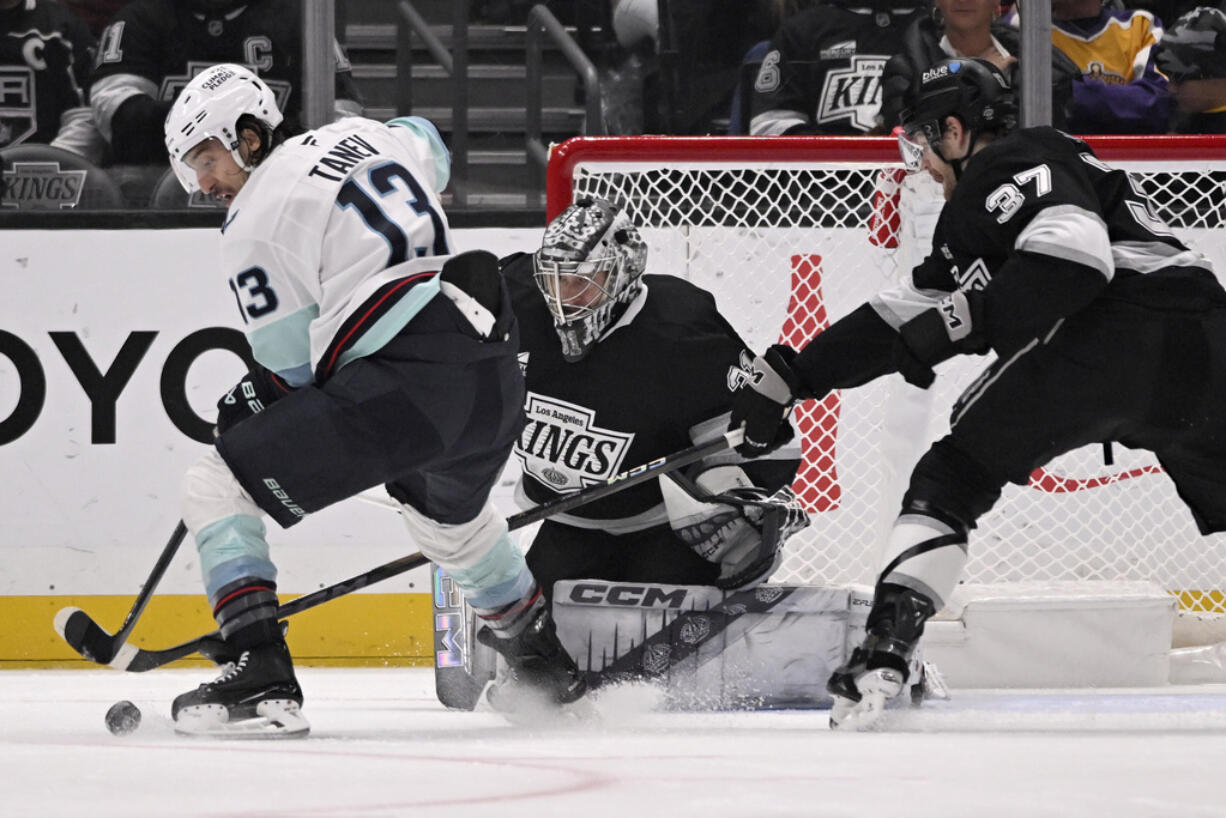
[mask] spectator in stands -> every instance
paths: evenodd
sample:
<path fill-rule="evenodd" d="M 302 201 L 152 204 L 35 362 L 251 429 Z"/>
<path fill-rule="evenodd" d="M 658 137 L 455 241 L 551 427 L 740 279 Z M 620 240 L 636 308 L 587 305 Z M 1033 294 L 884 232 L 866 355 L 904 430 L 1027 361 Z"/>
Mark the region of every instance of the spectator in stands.
<path fill-rule="evenodd" d="M 1082 75 L 1073 81 L 1073 98 L 1066 129 L 1077 134 L 1112 133 L 1165 133 L 1173 103 L 1167 81 L 1157 70 L 1151 49 L 1162 37 L 1161 22 L 1145 11 L 1104 7 L 1104 0 L 1051 0 L 1053 45 L 1072 59 Z M 1017 9 L 1011 19 L 1016 25 Z"/>
<path fill-rule="evenodd" d="M 1186 13 L 1200 6 L 1210 6 L 1216 4 L 1211 0 L 1128 0 L 1124 3 L 1119 0 L 1105 0 L 1106 5 L 1113 4 L 1131 9 L 1148 11 L 1155 19 L 1161 22 L 1165 30 L 1170 23 Z"/>
<path fill-rule="evenodd" d="M 1020 49 L 1019 30 L 1000 21 L 1000 8 L 997 0 L 935 0 L 932 13 L 914 21 L 904 33 L 901 50 L 886 63 L 883 82 L 883 112 L 893 113 L 910 106 L 924 70 L 947 58 L 979 58 L 987 60 L 1003 70 L 1016 88 L 1020 77 L 1016 55 Z M 1053 111 L 1052 125 L 1062 128 L 1066 126 L 1067 110 L 1071 103 L 1073 81 L 1081 72 L 1070 58 L 1058 49 L 1052 49 Z M 891 128 L 901 123 L 896 120 L 887 120 L 884 124 Z"/>
<path fill-rule="evenodd" d="M 119 10 L 132 0 L 59 0 L 71 10 L 86 23 L 92 35 L 97 39 Z"/>
<path fill-rule="evenodd" d="M 93 58 L 94 41 L 84 23 L 57 3 L 49 0 L 0 0 L 0 72 L 3 76 L 3 114 L 0 118 L 0 148 L 26 143 L 48 144 L 74 152 L 97 164 L 103 159 L 106 146 L 93 121 L 87 98 L 90 64 Z"/>
<path fill-rule="evenodd" d="M 1160 70 L 1167 76 L 1177 107 L 1171 128 L 1178 133 L 1226 133 L 1226 12 L 1219 8 L 1200 7 L 1184 15 L 1168 28 L 1156 49 L 1156 61 Z"/>
<path fill-rule="evenodd" d="M 227 62 L 244 64 L 264 79 L 277 95 L 277 101 L 291 127 L 299 127 L 302 107 L 302 3 L 297 0 L 134 0 L 122 8 L 101 37 L 91 97 L 95 117 L 104 136 L 109 140 L 116 163 L 164 165 L 166 157 L 162 125 L 176 95 L 191 78 L 212 64 Z M 348 63 L 340 45 L 336 44 L 336 118 L 362 113 Z"/>
<path fill-rule="evenodd" d="M 782 21 L 754 81 L 749 132 L 755 135 L 807 134 L 856 134 L 889 132 L 885 123 L 897 121 L 898 111 L 882 109 L 882 77 L 886 61 L 901 49 L 905 28 L 925 13 L 920 0 L 832 0 L 827 4 L 806 9 Z"/>
<path fill-rule="evenodd" d="M 620 50 L 607 72 L 613 83 L 604 82 L 606 109 L 624 107 L 625 96 L 641 96 L 642 131 L 681 134 L 724 132 L 743 57 L 754 43 L 766 39 L 775 28 L 775 0 L 660 0 L 612 0 L 610 23 Z M 608 123 L 617 132 L 632 132 L 627 128 Z"/>

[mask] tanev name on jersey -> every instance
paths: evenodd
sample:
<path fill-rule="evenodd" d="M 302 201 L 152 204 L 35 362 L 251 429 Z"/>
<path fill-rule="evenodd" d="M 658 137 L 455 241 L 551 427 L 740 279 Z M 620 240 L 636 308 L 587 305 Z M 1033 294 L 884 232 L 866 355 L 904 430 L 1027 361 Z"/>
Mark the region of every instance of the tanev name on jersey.
<path fill-rule="evenodd" d="M 310 176 L 318 176 L 337 182 L 343 181 L 346 174 L 362 160 L 380 153 L 374 146 L 356 134 L 352 134 L 339 140 L 312 168 L 308 174 Z M 321 166 L 326 167 L 341 175 L 333 175 L 322 170 Z"/>

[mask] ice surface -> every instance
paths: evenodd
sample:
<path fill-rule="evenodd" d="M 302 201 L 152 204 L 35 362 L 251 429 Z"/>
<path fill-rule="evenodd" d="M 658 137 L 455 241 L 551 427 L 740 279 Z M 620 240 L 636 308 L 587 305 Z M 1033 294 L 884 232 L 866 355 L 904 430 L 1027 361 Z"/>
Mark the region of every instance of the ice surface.
<path fill-rule="evenodd" d="M 446 711 L 435 701 L 429 669 L 301 669 L 312 735 L 304 740 L 238 742 L 176 737 L 169 722 L 169 702 L 176 694 L 212 677 L 208 669 L 124 673 L 113 671 L 0 671 L 0 816 L 553 816 L 645 818 L 787 816 L 1035 818 L 1041 816 L 1112 818 L 1220 818 L 1226 815 L 1226 686 L 1204 686 L 1143 691 L 1047 692 L 954 691 L 954 699 L 891 713 L 890 730 L 871 734 L 831 733 L 824 712 L 660 713 L 655 695 L 642 689 L 614 690 L 596 702 L 601 721 L 567 726 L 515 727 L 487 708 L 468 713 Z M 107 708 L 118 699 L 131 699 L 144 711 L 141 729 L 126 737 L 111 736 L 102 722 Z"/>

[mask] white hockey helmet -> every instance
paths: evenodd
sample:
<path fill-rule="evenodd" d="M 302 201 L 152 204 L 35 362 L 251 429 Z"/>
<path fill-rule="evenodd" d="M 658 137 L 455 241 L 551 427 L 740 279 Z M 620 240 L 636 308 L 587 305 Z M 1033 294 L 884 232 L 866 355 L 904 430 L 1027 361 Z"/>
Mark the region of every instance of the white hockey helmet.
<path fill-rule="evenodd" d="M 248 171 L 253 169 L 241 156 L 238 150 L 240 142 L 237 123 L 241 116 L 248 114 L 263 122 L 272 130 L 281 124 L 283 115 L 269 86 L 251 71 L 243 66 L 225 63 L 213 65 L 193 78 L 177 97 L 165 122 L 165 140 L 172 167 L 181 184 L 189 194 L 198 190 L 196 174 L 184 161 L 185 155 L 207 139 L 216 138 L 229 150 L 239 166 Z"/>
<path fill-rule="evenodd" d="M 553 220 L 545 230 L 541 247 L 534 255 L 535 280 L 553 316 L 556 330 L 562 343 L 564 359 L 573 362 L 582 359 L 642 289 L 641 279 L 646 265 L 647 246 L 640 234 L 625 212 L 609 201 L 597 198 L 584 198 L 574 203 Z"/>

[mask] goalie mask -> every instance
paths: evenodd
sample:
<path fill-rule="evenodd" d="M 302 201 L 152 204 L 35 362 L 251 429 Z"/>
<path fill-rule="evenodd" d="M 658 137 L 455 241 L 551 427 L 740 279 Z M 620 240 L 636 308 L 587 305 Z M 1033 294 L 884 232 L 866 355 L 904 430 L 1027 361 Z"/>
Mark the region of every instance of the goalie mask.
<path fill-rule="evenodd" d="M 976 59 L 945 59 L 934 64 L 922 73 L 919 86 L 914 95 L 914 104 L 902 112 L 902 132 L 899 136 L 901 154 L 908 171 L 919 170 L 925 146 L 931 148 L 938 157 L 952 167 L 956 176 L 960 176 L 962 165 L 973 152 L 976 139 L 982 133 L 1006 133 L 1016 127 L 1016 110 L 1013 93 L 1004 74 L 989 61 Z M 945 119 L 951 116 L 956 117 L 972 135 L 966 157 L 954 160 L 947 159 L 941 152 L 940 144 L 945 131 Z"/>
<path fill-rule="evenodd" d="M 547 226 L 541 246 L 534 256 L 535 281 L 547 303 L 563 348 L 563 356 L 569 363 L 581 360 L 642 290 L 641 277 L 645 268 L 646 244 L 625 213 L 608 201 L 600 199 L 582 199 L 568 208 Z"/>
<path fill-rule="evenodd" d="M 165 140 L 172 168 L 185 190 L 190 194 L 199 189 L 196 173 L 184 162 L 187 154 L 194 148 L 210 138 L 218 139 L 229 151 L 240 168 L 249 172 L 255 168 L 241 156 L 238 120 L 244 115 L 250 115 L 265 125 L 270 133 L 282 122 L 283 116 L 277 105 L 274 94 L 267 84 L 247 68 L 234 64 L 219 64 L 210 67 L 193 78 L 177 97 L 165 122 Z"/>

